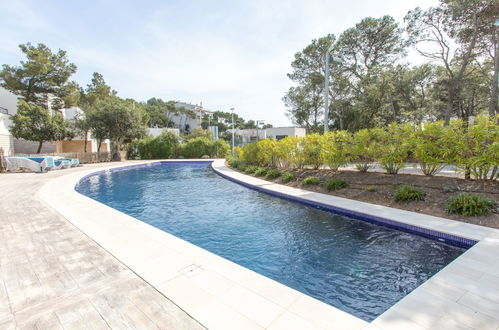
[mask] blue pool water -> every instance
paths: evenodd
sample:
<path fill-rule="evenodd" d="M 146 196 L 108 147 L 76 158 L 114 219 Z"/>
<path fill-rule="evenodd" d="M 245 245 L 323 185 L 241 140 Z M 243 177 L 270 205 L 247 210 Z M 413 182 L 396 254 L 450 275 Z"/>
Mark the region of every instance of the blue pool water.
<path fill-rule="evenodd" d="M 260 193 L 224 179 L 213 172 L 209 164 L 164 164 L 104 173 L 87 178 L 77 185 L 77 191 L 156 227 L 340 309 L 368 321 L 379 315 L 462 253 L 464 249 L 451 246 L 429 239 L 327 212 Z"/>

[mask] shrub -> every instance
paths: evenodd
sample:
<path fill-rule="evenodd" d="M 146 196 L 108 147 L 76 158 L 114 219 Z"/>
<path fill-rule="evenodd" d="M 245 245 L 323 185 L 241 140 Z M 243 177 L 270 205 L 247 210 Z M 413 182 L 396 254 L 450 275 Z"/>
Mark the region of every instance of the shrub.
<path fill-rule="evenodd" d="M 417 201 L 424 200 L 426 193 L 422 189 L 406 184 L 402 184 L 397 187 L 394 192 L 393 197 L 396 202 L 402 202 Z"/>
<path fill-rule="evenodd" d="M 494 118 L 486 116 L 478 116 L 476 125 L 470 125 L 465 133 L 455 136 L 456 142 L 456 161 L 460 169 L 465 172 L 465 176 L 480 180 L 495 180 L 499 179 L 499 115 Z"/>
<path fill-rule="evenodd" d="M 272 180 L 277 178 L 281 176 L 282 174 L 279 170 L 275 169 L 270 169 L 272 170 L 267 171 L 266 178 Z"/>
<path fill-rule="evenodd" d="M 453 153 L 451 145 L 456 137 L 460 134 L 454 131 L 453 126 L 445 126 L 441 120 L 437 122 L 427 122 L 419 126 L 416 130 L 413 136 L 413 155 L 415 159 L 420 165 L 421 170 L 425 176 L 431 176 L 436 174 L 446 165 L 444 164 L 453 158 Z"/>
<path fill-rule="evenodd" d="M 130 159 L 160 159 L 175 158 L 177 155 L 179 147 L 178 137 L 170 132 L 164 132 L 156 137 L 149 137 L 139 140 L 134 141 L 130 143 L 127 149 L 128 155 Z"/>
<path fill-rule="evenodd" d="M 331 132 L 325 135 L 311 134 L 301 137 L 288 137 L 279 141 L 268 139 L 248 144 L 242 148 L 235 148 L 235 153 L 243 163 L 269 167 L 283 167 L 302 168 L 307 165 L 317 169 L 323 164 L 328 164 L 334 171 L 351 160 L 360 172 L 366 172 L 374 162 L 379 162 L 381 167 L 389 174 L 397 174 L 407 161 L 413 159 L 417 161 L 425 175 L 434 175 L 446 164 L 456 164 L 460 170 L 464 171 L 466 177 L 484 180 L 497 180 L 499 176 L 499 127 L 497 122 L 499 118 L 477 117 L 477 123 L 466 128 L 461 120 L 451 121 L 450 126 L 443 126 L 441 122 L 428 122 L 416 129 L 409 124 L 401 124 L 393 123 L 385 128 L 376 128 L 359 130 L 353 135 L 345 131 Z M 224 143 L 223 152 L 214 151 L 197 153 L 196 158 L 206 154 L 222 157 L 228 153 L 228 145 Z M 182 147 L 182 156 L 193 157 L 187 154 L 189 142 Z M 139 144 L 133 143 L 133 150 L 138 149 Z M 132 151 L 129 155 L 134 156 Z"/>
<path fill-rule="evenodd" d="M 277 167 L 286 168 L 292 167 L 293 168 L 303 168 L 303 155 L 301 151 L 300 145 L 301 137 L 288 136 L 278 142 L 275 147 L 275 153 L 276 157 L 275 162 Z"/>
<path fill-rule="evenodd" d="M 243 148 L 238 146 L 235 146 L 234 149 L 234 156 L 241 160 L 243 160 L 242 157 L 243 152 Z"/>
<path fill-rule="evenodd" d="M 372 165 L 378 152 L 378 145 L 376 141 L 375 131 L 366 129 L 358 130 L 353 136 L 350 151 L 351 159 L 355 164 L 356 168 L 361 172 L 367 172 Z"/>
<path fill-rule="evenodd" d="M 257 142 L 253 142 L 248 144 L 242 148 L 240 150 L 240 159 L 250 164 L 257 164 L 258 162 L 258 156 L 259 148 Z"/>
<path fill-rule="evenodd" d="M 344 188 L 348 186 L 348 182 L 344 180 L 336 178 L 332 178 L 325 181 L 324 186 L 328 191 L 332 191 L 337 190 Z"/>
<path fill-rule="evenodd" d="M 287 172 L 289 173 L 284 173 L 282 176 L 282 182 L 284 183 L 288 183 L 292 181 L 294 181 L 296 180 L 296 176 L 292 173 L 291 173 Z"/>
<path fill-rule="evenodd" d="M 257 166 L 253 165 L 249 165 L 245 167 L 244 172 L 249 174 L 253 174 L 260 168 Z"/>
<path fill-rule="evenodd" d="M 367 186 L 366 189 L 367 192 L 376 192 L 377 190 L 378 189 L 374 186 Z"/>
<path fill-rule="evenodd" d="M 281 142 L 285 140 L 288 145 L 287 155 L 286 155 L 288 162 L 288 166 L 295 168 L 300 168 L 300 169 L 304 167 L 305 160 L 305 156 L 303 150 L 303 145 L 304 137 L 296 137 L 290 136 L 280 141 Z"/>
<path fill-rule="evenodd" d="M 351 138 L 350 134 L 346 131 L 337 131 L 333 132 L 328 132 L 324 137 L 324 141 L 323 146 L 321 152 L 321 161 L 325 164 L 329 166 L 332 171 L 337 172 L 339 168 L 347 163 L 349 159 L 349 146 Z"/>
<path fill-rule="evenodd" d="M 230 153 L 230 146 L 228 142 L 222 139 L 218 139 L 218 140 L 214 142 L 213 148 L 211 156 L 217 158 L 223 158 L 227 157 Z"/>
<path fill-rule="evenodd" d="M 242 163 L 238 158 L 234 157 L 230 157 L 226 159 L 228 160 L 227 161 L 228 165 L 234 168 L 238 168 Z"/>
<path fill-rule="evenodd" d="M 205 137 L 197 137 L 188 141 L 182 145 L 181 150 L 181 155 L 187 158 L 200 158 L 205 155 L 211 156 L 213 153 L 214 142 L 209 139 Z"/>
<path fill-rule="evenodd" d="M 304 137 L 302 141 L 301 145 L 303 156 L 303 163 L 306 165 L 311 165 L 314 169 L 318 169 L 321 165 L 321 161 L 320 157 L 323 143 L 325 137 L 316 133 L 313 134 L 309 134 Z"/>
<path fill-rule="evenodd" d="M 212 140 L 212 135 L 210 131 L 206 129 L 200 128 L 194 128 L 191 133 L 187 134 L 184 138 L 186 142 L 187 141 L 200 137 L 204 137 L 210 140 Z"/>
<path fill-rule="evenodd" d="M 397 174 L 399 170 L 405 166 L 411 147 L 411 140 L 412 128 L 410 124 L 403 124 L 391 123 L 386 129 L 378 128 L 371 129 L 377 137 L 380 148 L 378 159 L 382 168 L 385 169 L 388 174 Z"/>
<path fill-rule="evenodd" d="M 254 174 L 257 176 L 266 176 L 267 173 L 267 169 L 262 167 L 258 167 L 260 168 L 257 168 L 257 170 L 255 170 Z"/>
<path fill-rule="evenodd" d="M 258 165 L 264 166 L 275 167 L 277 162 L 278 155 L 277 154 L 277 145 L 280 141 L 268 139 L 265 139 L 257 142 L 257 157 L 256 157 Z"/>
<path fill-rule="evenodd" d="M 302 180 L 302 184 L 305 185 L 316 185 L 320 184 L 320 180 L 316 177 L 312 176 L 309 176 Z"/>
<path fill-rule="evenodd" d="M 486 198 L 479 195 L 466 193 L 462 193 L 452 197 L 447 200 L 446 205 L 446 210 L 448 213 L 452 213 L 464 215 L 469 216 L 479 216 L 487 214 L 491 212 L 497 203 L 492 199 Z"/>

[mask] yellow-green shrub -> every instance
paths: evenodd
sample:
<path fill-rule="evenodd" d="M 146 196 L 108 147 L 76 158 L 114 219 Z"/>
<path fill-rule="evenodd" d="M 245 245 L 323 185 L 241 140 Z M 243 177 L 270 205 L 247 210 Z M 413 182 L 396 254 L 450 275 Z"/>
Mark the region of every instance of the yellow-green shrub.
<path fill-rule="evenodd" d="M 454 148 L 453 146 L 456 136 L 462 134 L 460 125 L 453 124 L 449 126 L 444 126 L 443 120 L 436 122 L 427 122 L 418 126 L 412 137 L 413 148 L 412 149 L 414 159 L 419 163 L 421 170 L 425 175 L 430 176 L 437 174 L 445 165 L 445 164 L 454 158 Z"/>
<path fill-rule="evenodd" d="M 349 159 L 351 136 L 347 131 L 335 131 L 333 132 L 328 132 L 324 137 L 323 148 L 322 146 L 321 157 L 322 163 L 328 165 L 334 172 L 338 171 L 339 167 L 347 164 Z"/>
<path fill-rule="evenodd" d="M 248 144 L 242 148 L 241 147 L 240 159 L 241 159 L 245 162 L 251 164 L 257 164 L 258 162 L 258 151 L 259 153 L 257 142 L 253 142 Z"/>
<path fill-rule="evenodd" d="M 312 166 L 315 170 L 319 168 L 321 164 L 321 151 L 324 139 L 324 136 L 318 134 L 317 132 L 313 134 L 309 134 L 304 137 L 301 143 L 301 148 L 303 155 L 303 164 Z"/>
<path fill-rule="evenodd" d="M 300 144 L 301 138 L 292 136 L 289 136 L 277 142 L 275 150 L 277 159 L 277 166 L 284 168 L 303 168 L 303 155 Z"/>
<path fill-rule="evenodd" d="M 499 177 L 499 115 L 494 118 L 482 116 L 477 117 L 475 125 L 470 125 L 465 134 L 454 137 L 457 145 L 456 160 L 457 166 L 472 177 L 479 180 L 497 180 Z"/>
<path fill-rule="evenodd" d="M 302 168 L 306 165 L 316 169 L 327 163 L 334 171 L 352 160 L 360 172 L 366 172 L 373 162 L 379 162 L 381 167 L 391 174 L 396 174 L 410 158 L 417 161 L 425 175 L 434 175 L 446 164 L 454 164 L 473 178 L 487 180 L 497 180 L 499 176 L 499 118 L 477 117 L 477 123 L 466 128 L 462 121 L 452 121 L 448 127 L 439 122 L 428 122 L 414 129 L 410 124 L 401 124 L 393 123 L 384 128 L 365 129 L 351 134 L 345 131 L 331 132 L 325 135 L 311 134 L 301 137 L 288 137 L 280 141 L 267 139 L 249 144 L 242 148 L 236 148 L 235 153 L 243 162 L 267 167 Z"/>
<path fill-rule="evenodd" d="M 403 124 L 391 123 L 386 129 L 380 128 L 376 128 L 372 129 L 373 133 L 377 136 L 378 143 L 380 147 L 377 159 L 380 163 L 380 166 L 389 174 L 397 174 L 400 169 L 404 168 L 412 146 L 411 144 L 412 128 L 410 124 Z"/>
<path fill-rule="evenodd" d="M 350 151 L 351 159 L 355 164 L 356 168 L 361 172 L 367 172 L 371 166 L 379 152 L 378 147 L 377 139 L 375 135 L 375 130 L 363 129 L 358 131 L 353 134 L 351 144 Z"/>
<path fill-rule="evenodd" d="M 230 146 L 228 142 L 222 139 L 218 139 L 218 140 L 214 142 L 213 150 L 212 153 L 212 157 L 218 158 L 222 158 L 227 157 L 230 153 Z"/>
<path fill-rule="evenodd" d="M 278 157 L 277 152 L 277 145 L 279 141 L 270 139 L 266 139 L 257 142 L 257 163 L 262 166 L 266 166 L 275 167 L 277 162 Z"/>

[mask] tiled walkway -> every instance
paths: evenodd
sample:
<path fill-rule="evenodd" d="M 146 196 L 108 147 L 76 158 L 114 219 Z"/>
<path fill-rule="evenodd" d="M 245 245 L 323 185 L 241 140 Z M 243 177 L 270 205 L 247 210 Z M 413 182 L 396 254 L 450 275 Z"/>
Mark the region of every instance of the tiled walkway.
<path fill-rule="evenodd" d="M 74 171 L 91 168 L 92 164 L 84 167 L 43 174 L 26 173 L 10 174 L 0 174 L 0 329 L 104 329 L 108 328 L 125 329 L 131 328 L 148 329 L 203 329 L 200 325 L 169 300 L 58 214 L 51 210 L 37 198 L 36 193 L 41 186 L 50 179 Z"/>

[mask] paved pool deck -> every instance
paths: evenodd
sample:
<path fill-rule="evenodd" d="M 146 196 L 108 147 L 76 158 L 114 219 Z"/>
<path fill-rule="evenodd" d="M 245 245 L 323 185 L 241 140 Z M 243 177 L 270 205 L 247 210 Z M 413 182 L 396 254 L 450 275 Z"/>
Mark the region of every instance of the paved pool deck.
<path fill-rule="evenodd" d="M 366 322 L 220 257 L 82 195 L 74 191 L 74 186 L 82 177 L 96 171 L 131 165 L 140 162 L 108 163 L 43 174 L 20 173 L 0 175 L 0 188 L 2 192 L 0 224 L 0 328 L 75 328 L 141 328 L 195 329 L 204 327 L 214 329 L 499 329 L 499 234 L 497 230 L 307 191 L 280 185 L 241 174 L 223 166 L 223 160 L 214 160 L 213 169 L 226 176 L 261 188 L 363 212 L 479 241 L 476 245 L 372 322 Z"/>
<path fill-rule="evenodd" d="M 39 189 L 48 182 L 64 175 L 108 167 L 112 164 L 100 164 L 40 174 L 32 173 L 0 174 L 0 329 L 125 329 L 205 329 L 200 324 L 81 231 L 39 199 L 37 195 Z"/>

